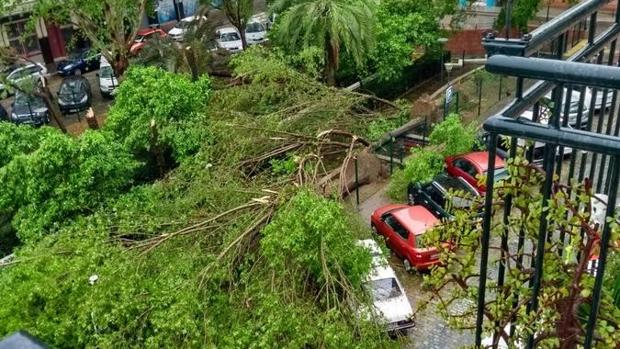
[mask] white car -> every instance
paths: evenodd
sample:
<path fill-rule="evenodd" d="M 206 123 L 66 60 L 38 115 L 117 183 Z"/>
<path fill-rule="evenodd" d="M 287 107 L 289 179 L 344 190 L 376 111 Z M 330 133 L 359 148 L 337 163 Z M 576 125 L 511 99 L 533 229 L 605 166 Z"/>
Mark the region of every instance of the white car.
<path fill-rule="evenodd" d="M 581 128 L 585 127 L 588 123 L 589 119 L 589 109 L 591 102 L 592 97 L 589 89 L 585 89 L 585 93 L 583 106 L 581 118 L 579 125 L 577 125 L 578 116 L 579 108 L 579 103 L 581 95 L 581 92 L 573 89 L 571 93 L 568 120 L 568 125 L 569 125 L 575 128 Z M 564 108 L 563 104 L 565 103 L 568 90 L 564 88 L 562 96 L 562 102 L 560 105 L 560 111 L 563 119 L 564 115 Z M 548 101 L 552 101 L 552 93 L 550 92 L 543 98 Z"/>
<path fill-rule="evenodd" d="M 236 28 L 230 26 L 219 28 L 216 32 L 216 40 L 219 47 L 227 50 L 233 53 L 240 52 L 243 50 L 243 47 L 240 35 Z"/>
<path fill-rule="evenodd" d="M 536 163 L 544 161 L 544 153 L 545 143 L 539 142 L 534 142 L 533 162 Z M 533 120 L 533 110 L 527 110 L 521 114 L 520 118 L 525 119 L 529 121 Z M 545 125 L 547 125 L 549 120 L 548 117 L 549 117 L 548 113 L 543 113 L 539 118 L 538 123 Z M 572 154 L 573 150 L 569 147 L 564 147 L 562 156 L 568 156 Z M 526 141 L 520 137 L 517 142 L 517 145 L 521 147 L 526 147 Z M 557 148 L 556 152 L 556 156 L 560 156 L 559 150 L 561 149 Z M 569 123 L 566 128 L 572 128 Z"/>
<path fill-rule="evenodd" d="M 172 29 L 169 30 L 168 34 L 171 39 L 178 42 L 185 40 L 185 35 L 192 24 L 200 20 L 205 21 L 208 19 L 204 16 L 192 16 L 181 19 Z"/>
<path fill-rule="evenodd" d="M 247 24 L 245 32 L 246 40 L 249 45 L 261 44 L 267 41 L 267 27 L 262 23 L 258 21 L 251 21 Z"/>
<path fill-rule="evenodd" d="M 114 74 L 113 68 L 102 54 L 100 62 L 100 69 L 97 75 L 99 79 L 99 86 L 102 97 L 109 98 L 115 95 L 119 83 L 117 79 Z"/>
<path fill-rule="evenodd" d="M 599 110 L 608 108 L 612 106 L 613 96 L 614 89 L 607 89 L 607 95 L 604 108 L 603 107 L 603 97 L 605 94 L 605 90 L 603 89 L 597 89 L 597 92 L 595 98 L 595 102 L 594 107 L 595 111 L 599 111 Z M 589 88 L 588 89 L 589 93 L 594 96 L 594 92 L 593 89 Z"/>
<path fill-rule="evenodd" d="M 364 281 L 364 286 L 372 296 L 374 308 L 372 311 L 386 327 L 387 332 L 405 331 L 415 326 L 413 319 L 413 311 L 402 286 L 396 275 L 383 256 L 379 247 L 375 241 L 371 239 L 358 241 L 358 245 L 367 248 L 371 253 L 373 258 L 371 271 Z M 361 316 L 363 314 L 370 316 L 368 310 L 362 309 L 357 313 Z"/>
<path fill-rule="evenodd" d="M 15 69 L 10 73 L 6 76 L 6 80 L 13 84 L 18 84 L 24 81 L 29 78 L 38 79 L 42 77 L 47 76 L 47 69 L 41 64 L 35 62 L 19 67 Z M 0 84 L 0 93 L 6 90 L 11 94 L 15 93 L 10 86 L 8 87 L 1 83 Z"/>

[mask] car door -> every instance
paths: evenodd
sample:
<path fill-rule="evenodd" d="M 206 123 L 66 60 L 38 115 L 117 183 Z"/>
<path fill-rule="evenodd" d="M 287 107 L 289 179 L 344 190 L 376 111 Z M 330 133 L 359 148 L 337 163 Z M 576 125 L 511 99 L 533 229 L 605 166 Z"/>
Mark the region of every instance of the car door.
<path fill-rule="evenodd" d="M 390 229 L 391 233 L 389 237 L 386 236 L 386 243 L 391 250 L 395 252 L 398 256 L 402 258 L 406 256 L 408 248 L 409 233 L 392 214 L 387 214 L 384 222 L 387 224 Z"/>

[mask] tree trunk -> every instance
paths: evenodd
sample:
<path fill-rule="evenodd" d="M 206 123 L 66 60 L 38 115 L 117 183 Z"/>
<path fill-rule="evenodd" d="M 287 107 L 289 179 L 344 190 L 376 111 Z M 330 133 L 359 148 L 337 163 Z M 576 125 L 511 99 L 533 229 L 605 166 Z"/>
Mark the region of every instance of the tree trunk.
<path fill-rule="evenodd" d="M 331 44 L 331 40 L 328 38 L 326 38 L 325 48 L 326 52 L 326 63 L 325 70 L 324 75 L 325 73 L 325 79 L 328 86 L 335 86 L 336 82 L 335 77 L 337 62 L 337 58 L 335 54 L 334 50 Z"/>
<path fill-rule="evenodd" d="M 241 24 L 238 28 L 240 35 L 242 43 L 242 47 L 244 51 L 245 50 L 247 49 L 247 43 L 245 31 L 245 26 L 241 26 Z"/>
<path fill-rule="evenodd" d="M 121 55 L 119 54 L 116 58 L 113 63 L 113 68 L 117 79 L 118 79 L 122 76 L 129 66 L 129 60 L 127 55 Z"/>
<path fill-rule="evenodd" d="M 192 78 L 193 82 L 194 81 L 198 80 L 199 76 L 199 73 L 193 48 L 189 46 L 185 48 L 184 53 L 186 60 L 191 72 Z"/>
<path fill-rule="evenodd" d="M 41 88 L 42 91 L 41 96 L 43 99 L 53 120 L 54 120 L 63 133 L 68 133 L 68 132 L 62 120 L 62 113 L 58 104 L 48 87 L 45 86 Z"/>

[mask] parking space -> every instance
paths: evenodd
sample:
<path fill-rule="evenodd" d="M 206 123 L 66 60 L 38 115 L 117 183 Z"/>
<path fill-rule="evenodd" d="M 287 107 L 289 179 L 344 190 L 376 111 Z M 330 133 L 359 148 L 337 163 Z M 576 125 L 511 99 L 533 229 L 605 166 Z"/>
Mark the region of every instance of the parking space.
<path fill-rule="evenodd" d="M 112 101 L 101 96 L 98 83 L 97 72 L 91 72 L 83 74 L 83 75 L 90 83 L 92 94 L 92 106 L 100 126 L 104 122 L 110 105 Z M 65 126 L 71 134 L 75 135 L 79 134 L 89 127 L 84 118 L 85 112 L 81 112 L 74 114 L 64 115 L 62 120 L 63 120 Z M 62 77 L 58 75 L 51 75 L 48 80 L 52 92 L 56 94 L 60 87 L 62 81 Z M 14 97 L 9 97 L 0 102 L 5 109 L 10 113 L 11 111 L 11 107 Z M 48 126 L 58 127 L 52 119 L 52 123 Z"/>

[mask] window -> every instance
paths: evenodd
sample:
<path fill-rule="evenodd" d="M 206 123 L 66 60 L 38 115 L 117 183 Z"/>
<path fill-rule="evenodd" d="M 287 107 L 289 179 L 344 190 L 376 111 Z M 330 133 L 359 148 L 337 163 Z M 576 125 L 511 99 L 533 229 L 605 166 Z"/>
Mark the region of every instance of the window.
<path fill-rule="evenodd" d="M 22 36 L 23 33 L 29 33 L 26 27 L 27 25 L 27 20 L 22 20 L 5 24 L 6 33 L 9 41 L 9 45 L 18 51 L 18 53 L 25 55 L 33 55 L 39 53 L 40 51 L 39 43 L 35 34 L 34 33 L 30 35 L 26 36 Z"/>
<path fill-rule="evenodd" d="M 383 278 L 385 279 L 380 279 L 368 281 L 364 285 L 367 289 L 372 295 L 375 302 L 385 301 L 394 298 L 399 297 L 403 294 L 399 285 L 395 278 Z"/>
<path fill-rule="evenodd" d="M 405 240 L 407 240 L 409 236 L 409 232 L 391 215 L 387 215 L 384 221 L 389 226 L 400 236 Z"/>
<path fill-rule="evenodd" d="M 454 161 L 454 166 L 458 168 L 459 168 L 473 177 L 475 177 L 479 174 L 475 168 L 468 160 L 464 159 L 458 159 Z"/>
<path fill-rule="evenodd" d="M 432 200 L 442 206 L 444 205 L 444 196 L 440 190 L 433 185 L 432 185 L 428 187 L 428 192 Z"/>

